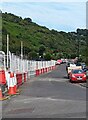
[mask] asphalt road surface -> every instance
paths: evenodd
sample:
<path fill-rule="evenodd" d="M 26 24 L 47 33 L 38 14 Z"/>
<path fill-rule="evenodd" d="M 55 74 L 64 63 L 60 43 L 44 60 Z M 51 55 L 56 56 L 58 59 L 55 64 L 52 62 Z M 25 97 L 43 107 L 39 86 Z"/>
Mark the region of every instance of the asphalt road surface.
<path fill-rule="evenodd" d="M 67 78 L 67 74 L 65 68 L 65 64 L 61 64 L 63 65 L 57 66 L 57 68 L 55 70 L 48 73 L 46 73 L 37 77 L 32 78 L 20 87 L 21 90 L 20 95 L 16 95 L 5 101 L 3 101 L 2 108 L 2 117 L 5 118 L 86 118 L 86 88 L 83 87 L 78 84 L 70 83 L 68 79 Z"/>

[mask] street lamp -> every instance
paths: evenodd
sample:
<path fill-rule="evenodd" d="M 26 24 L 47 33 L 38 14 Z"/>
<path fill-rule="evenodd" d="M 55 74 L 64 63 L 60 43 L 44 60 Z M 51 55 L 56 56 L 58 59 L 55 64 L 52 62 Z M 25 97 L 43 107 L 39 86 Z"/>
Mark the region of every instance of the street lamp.
<path fill-rule="evenodd" d="M 23 58 L 23 42 L 21 40 L 21 61 Z"/>
<path fill-rule="evenodd" d="M 9 62 L 8 64 L 9 60 L 9 35 L 7 33 L 7 69 L 9 65 L 8 66 Z"/>

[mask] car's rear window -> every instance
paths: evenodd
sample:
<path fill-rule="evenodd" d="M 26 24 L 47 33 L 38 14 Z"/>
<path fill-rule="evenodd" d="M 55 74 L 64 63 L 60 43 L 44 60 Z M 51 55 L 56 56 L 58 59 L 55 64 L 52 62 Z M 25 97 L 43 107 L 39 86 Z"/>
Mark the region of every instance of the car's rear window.
<path fill-rule="evenodd" d="M 76 66 L 81 66 L 81 64 L 79 63 L 77 63 Z"/>
<path fill-rule="evenodd" d="M 83 73 L 83 70 L 73 70 L 72 73 L 74 74 L 78 74 Z"/>

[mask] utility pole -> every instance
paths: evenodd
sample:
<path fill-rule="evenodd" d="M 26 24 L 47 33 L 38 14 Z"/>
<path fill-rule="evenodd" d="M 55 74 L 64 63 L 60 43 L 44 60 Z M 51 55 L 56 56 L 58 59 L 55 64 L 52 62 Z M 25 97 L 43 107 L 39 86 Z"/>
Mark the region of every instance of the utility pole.
<path fill-rule="evenodd" d="M 23 42 L 21 40 L 21 72 L 23 72 L 23 62 L 22 64 L 23 56 Z"/>
<path fill-rule="evenodd" d="M 9 59 L 8 61 L 9 57 L 8 59 L 9 55 L 9 35 L 7 33 L 7 69 L 9 67 L 8 63 Z"/>
<path fill-rule="evenodd" d="M 21 40 L 21 61 L 23 58 L 23 42 Z"/>

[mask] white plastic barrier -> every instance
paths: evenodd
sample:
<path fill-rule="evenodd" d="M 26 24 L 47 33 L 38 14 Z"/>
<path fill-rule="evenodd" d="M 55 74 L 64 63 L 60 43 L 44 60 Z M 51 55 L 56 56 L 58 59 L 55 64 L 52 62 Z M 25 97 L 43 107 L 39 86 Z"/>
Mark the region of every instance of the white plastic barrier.
<path fill-rule="evenodd" d="M 14 72 L 15 73 L 22 73 L 24 76 L 24 73 L 27 73 L 27 78 L 30 78 L 30 76 L 35 76 L 36 74 L 36 70 L 38 72 L 39 70 L 39 74 L 41 74 L 49 71 L 54 69 L 55 67 L 55 63 L 56 61 L 55 60 L 47 61 L 35 61 L 31 60 L 21 59 L 21 58 L 17 56 L 12 53 L 13 54 L 9 53 L 10 65 L 10 70 Z"/>

